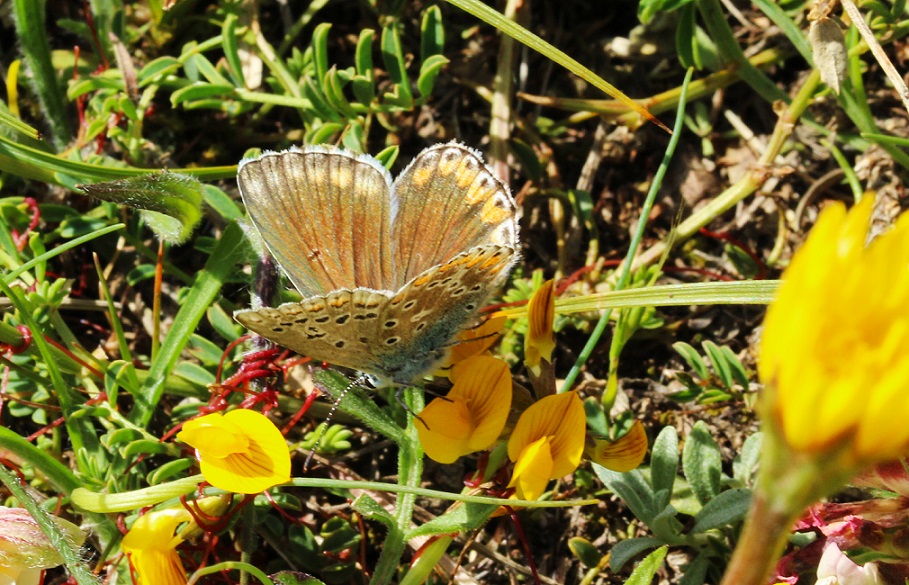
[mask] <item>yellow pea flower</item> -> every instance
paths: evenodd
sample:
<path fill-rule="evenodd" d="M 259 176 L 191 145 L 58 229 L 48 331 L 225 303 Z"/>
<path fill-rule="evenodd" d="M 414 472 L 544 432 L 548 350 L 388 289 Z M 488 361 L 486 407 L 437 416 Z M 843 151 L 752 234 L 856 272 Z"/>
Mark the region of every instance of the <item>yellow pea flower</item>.
<path fill-rule="evenodd" d="M 647 436 L 643 425 L 639 420 L 635 420 L 628 432 L 614 441 L 595 439 L 594 446 L 586 449 L 585 454 L 590 460 L 611 470 L 619 472 L 627 472 L 637 468 L 643 461 L 648 448 Z"/>
<path fill-rule="evenodd" d="M 247 494 L 257 493 L 290 480 L 290 452 L 284 437 L 271 421 L 259 412 L 245 409 L 237 409 L 224 414 L 214 413 L 186 422 L 176 438 L 195 448 L 200 462 L 201 471 L 207 482 L 216 487 L 228 491 Z"/>
<path fill-rule="evenodd" d="M 440 369 L 437 375 L 441 377 L 449 376 L 452 364 L 456 364 L 472 356 L 483 354 L 497 341 L 507 320 L 504 316 L 488 317 L 476 327 L 466 329 L 460 332 L 457 337 L 457 342 L 451 349 L 446 363 L 449 367 Z"/>
<path fill-rule="evenodd" d="M 548 279 L 532 296 L 528 305 L 528 330 L 525 340 L 525 365 L 534 375 L 540 375 L 541 360 L 551 363 L 552 355 L 555 345 L 553 330 L 555 312 L 553 287 L 555 282 Z"/>
<path fill-rule="evenodd" d="M 455 364 L 451 372 L 453 385 L 447 396 L 434 399 L 419 415 L 416 423 L 420 441 L 427 456 L 440 463 L 451 463 L 466 454 L 487 449 L 498 439 L 506 423 L 511 404 L 512 390 L 511 375 L 506 362 L 487 356 L 474 356 Z"/>
<path fill-rule="evenodd" d="M 176 548 L 184 539 L 174 534 L 178 524 L 192 520 L 188 511 L 182 508 L 177 508 L 150 512 L 138 518 L 121 542 L 121 548 L 128 557 L 137 578 L 136 585 L 187 585 L 187 576 Z"/>
<path fill-rule="evenodd" d="M 573 391 L 544 397 L 523 412 L 515 426 L 508 443 L 508 457 L 516 464 L 509 486 L 516 489 L 515 498 L 529 500 L 537 499 L 544 491 L 549 480 L 560 478 L 573 472 L 579 465 L 584 449 L 586 426 L 586 417 L 581 399 Z"/>

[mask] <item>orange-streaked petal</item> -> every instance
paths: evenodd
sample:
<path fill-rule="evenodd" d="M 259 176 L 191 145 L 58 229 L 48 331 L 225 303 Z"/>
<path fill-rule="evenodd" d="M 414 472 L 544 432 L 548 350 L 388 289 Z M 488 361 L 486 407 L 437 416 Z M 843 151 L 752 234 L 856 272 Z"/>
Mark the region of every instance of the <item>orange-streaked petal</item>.
<path fill-rule="evenodd" d="M 492 446 L 500 436 L 507 420 L 512 398 L 512 377 L 507 364 L 502 360 L 486 356 L 474 356 L 455 365 L 452 374 L 454 385 L 450 394 L 467 402 L 471 417 L 473 430 L 468 442 L 470 452 L 482 451 Z"/>
<path fill-rule="evenodd" d="M 504 328 L 507 318 L 503 316 L 486 318 L 479 326 L 464 330 L 458 335 L 457 342 L 451 349 L 447 364 L 456 364 L 472 356 L 482 354 L 498 341 L 500 335 Z"/>
<path fill-rule="evenodd" d="M 553 291 L 554 281 L 548 279 L 532 296 L 528 305 L 528 330 L 525 340 L 525 366 L 536 372 L 540 365 L 541 359 L 551 363 L 552 355 L 555 345 L 553 330 L 555 313 L 554 308 L 554 302 L 555 296 Z"/>
<path fill-rule="evenodd" d="M 631 471 L 639 466 L 643 461 L 648 449 L 648 442 L 646 432 L 641 422 L 636 420 L 626 434 L 614 441 L 596 439 L 594 449 L 588 450 L 588 457 L 594 462 L 614 471 L 621 472 Z"/>
<path fill-rule="evenodd" d="M 543 493 L 552 474 L 553 466 L 552 447 L 550 437 L 545 436 L 525 446 L 518 455 L 512 477 L 508 486 L 516 489 L 514 496 L 516 499 L 529 500 L 536 500 Z"/>
<path fill-rule="evenodd" d="M 452 463 L 462 456 L 471 452 L 467 446 L 468 440 L 473 429 L 467 404 L 459 399 L 450 399 L 439 397 L 430 402 L 419 415 L 419 419 L 415 423 L 422 447 L 426 455 L 431 459 L 440 463 L 447 464 Z"/>
<path fill-rule="evenodd" d="M 544 437 L 548 437 L 551 445 L 553 463 L 550 479 L 558 478 L 573 472 L 579 464 L 583 453 L 586 428 L 586 418 L 582 402 L 574 392 L 569 392 L 545 397 L 532 405 L 523 413 L 516 424 L 508 443 L 508 457 L 515 462 L 526 446 Z"/>
<path fill-rule="evenodd" d="M 455 365 L 451 373 L 454 385 L 446 398 L 433 400 L 419 415 L 424 424 L 417 420 L 417 428 L 425 453 L 432 459 L 441 463 L 449 463 L 466 454 L 487 449 L 492 446 L 499 437 L 507 420 L 512 394 L 511 375 L 506 362 L 487 356 L 473 356 Z"/>
<path fill-rule="evenodd" d="M 190 515 L 183 507 L 151 512 L 139 517 L 121 543 L 121 547 L 128 556 L 138 578 L 138 585 L 186 585 L 187 577 L 176 548 L 183 540 L 173 534 L 180 523 L 192 520 Z"/>
<path fill-rule="evenodd" d="M 267 417 L 255 411 L 238 408 L 223 415 L 225 424 L 212 424 L 207 420 L 202 444 L 194 444 L 190 441 L 196 437 L 191 432 L 186 435 L 181 431 L 177 437 L 197 449 L 202 474 L 210 484 L 226 491 L 250 494 L 257 493 L 290 480 L 290 452 L 283 435 Z M 244 451 L 224 453 L 233 449 L 208 449 L 217 438 L 216 431 L 220 430 L 224 436 L 224 440 L 234 446 L 242 442 L 237 437 L 235 429 L 240 429 L 247 444 Z"/>

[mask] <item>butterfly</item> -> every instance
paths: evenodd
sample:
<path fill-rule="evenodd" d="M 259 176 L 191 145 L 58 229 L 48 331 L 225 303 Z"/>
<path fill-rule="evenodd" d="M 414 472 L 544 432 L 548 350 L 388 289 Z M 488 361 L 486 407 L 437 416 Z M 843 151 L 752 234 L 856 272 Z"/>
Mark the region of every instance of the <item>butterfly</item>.
<path fill-rule="evenodd" d="M 481 305 L 503 284 L 518 258 L 518 229 L 515 203 L 507 187 L 496 179 L 478 152 L 455 142 L 425 148 L 395 180 L 377 159 L 333 147 L 315 146 L 268 153 L 239 163 L 238 185 L 251 220 L 274 259 L 304 299 L 277 307 L 237 311 L 234 317 L 248 329 L 284 347 L 319 360 L 374 375 L 384 384 L 411 385 L 443 362 L 458 333 L 476 322 Z"/>

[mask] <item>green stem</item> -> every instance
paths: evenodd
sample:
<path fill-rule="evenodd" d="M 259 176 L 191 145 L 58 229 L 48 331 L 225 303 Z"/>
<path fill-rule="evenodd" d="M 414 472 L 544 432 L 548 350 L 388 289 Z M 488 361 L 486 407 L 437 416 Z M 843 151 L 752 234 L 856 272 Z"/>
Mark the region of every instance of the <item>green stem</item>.
<path fill-rule="evenodd" d="M 72 127 L 67 116 L 67 109 L 63 91 L 52 64 L 50 47 L 47 40 L 44 19 L 45 2 L 40 0 L 14 0 L 13 7 L 18 41 L 33 76 L 34 85 L 45 115 L 50 126 L 53 139 L 56 146 L 61 148 L 72 139 Z"/>
<path fill-rule="evenodd" d="M 796 124 L 812 101 L 812 97 L 820 83 L 819 71 L 814 70 L 809 76 L 785 111 L 781 113 L 774 131 L 756 168 L 685 220 L 676 228 L 672 243 L 680 243 L 695 233 L 702 227 L 758 190 L 771 175 L 771 168 L 794 129 Z M 659 259 L 666 252 L 667 242 L 660 242 L 642 253 L 635 261 L 633 269 L 649 264 Z"/>
<path fill-rule="evenodd" d="M 737 545 L 720 585 L 765 585 L 787 541 L 790 529 L 798 514 L 788 514 L 774 508 L 773 504 L 759 491 L 757 491 Z"/>
<path fill-rule="evenodd" d="M 370 583 L 374 585 L 383 585 L 393 581 L 406 545 L 406 534 L 410 531 L 416 495 L 408 492 L 403 492 L 398 495 L 395 513 L 395 526 L 390 529 Z M 416 427 L 413 423 L 413 416 L 409 416 L 408 424 L 403 434 L 403 440 L 399 442 L 398 471 L 398 485 L 408 488 L 419 488 L 422 475 L 423 452 Z M 424 404 L 424 398 L 421 390 L 409 387 L 407 404 L 412 411 L 422 411 Z"/>
<path fill-rule="evenodd" d="M 649 215 L 681 134 L 685 108 L 687 101 L 687 90 L 693 74 L 693 70 L 689 68 L 684 79 L 680 96 L 673 133 L 661 164 L 654 177 L 643 207 L 625 259 L 621 268 L 614 290 L 620 290 L 626 287 L 631 277 L 632 263 L 645 229 Z M 566 377 L 559 392 L 565 392 L 571 389 L 584 364 L 593 352 L 606 328 L 612 315 L 612 308 L 603 313 L 574 365 Z M 610 351 L 616 355 L 621 348 L 616 349 L 617 334 L 613 339 L 613 346 Z M 611 362 L 609 367 L 613 373 L 615 364 Z"/>

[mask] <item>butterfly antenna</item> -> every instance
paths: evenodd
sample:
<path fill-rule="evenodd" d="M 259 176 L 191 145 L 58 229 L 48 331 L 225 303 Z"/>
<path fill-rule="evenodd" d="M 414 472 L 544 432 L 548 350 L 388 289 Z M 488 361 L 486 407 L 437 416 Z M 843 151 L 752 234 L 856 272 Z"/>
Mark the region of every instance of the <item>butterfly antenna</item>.
<path fill-rule="evenodd" d="M 325 419 L 321 425 L 321 429 L 318 434 L 314 443 L 304 463 L 303 468 L 304 473 L 308 471 L 309 466 L 324 435 L 329 427 L 329 424 L 338 408 L 339 404 L 350 390 L 355 387 L 364 383 L 368 378 L 368 374 L 361 374 L 350 382 L 333 403 Z"/>

